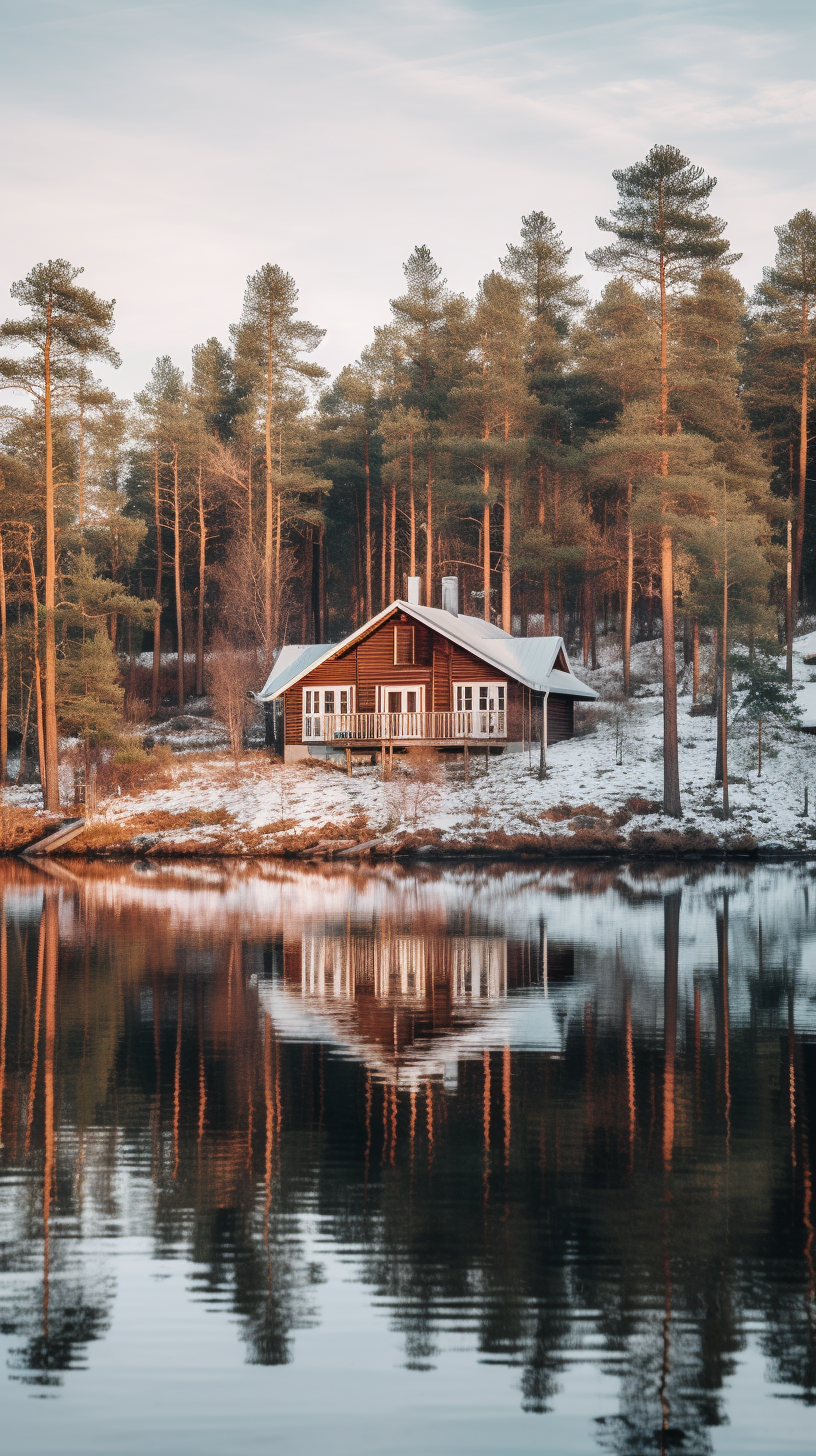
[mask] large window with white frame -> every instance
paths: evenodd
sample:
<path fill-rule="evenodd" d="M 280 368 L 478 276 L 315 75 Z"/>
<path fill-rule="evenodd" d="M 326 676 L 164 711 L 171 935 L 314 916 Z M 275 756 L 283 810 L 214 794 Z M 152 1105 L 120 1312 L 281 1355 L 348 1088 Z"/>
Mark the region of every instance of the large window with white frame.
<path fill-rule="evenodd" d="M 345 685 L 303 688 L 303 740 L 320 741 L 327 737 L 341 736 L 344 731 L 343 719 L 354 712 L 354 685 Z"/>
<path fill-rule="evenodd" d="M 489 736 L 506 736 L 507 682 L 478 682 L 454 683 L 453 688 L 454 707 L 456 712 L 471 715 L 467 729 L 474 737 Z"/>

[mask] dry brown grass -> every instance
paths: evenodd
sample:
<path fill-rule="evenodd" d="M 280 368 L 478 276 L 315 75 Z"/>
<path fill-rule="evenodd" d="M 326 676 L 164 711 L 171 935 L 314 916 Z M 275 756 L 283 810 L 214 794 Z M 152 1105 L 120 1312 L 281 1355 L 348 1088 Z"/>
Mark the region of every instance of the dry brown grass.
<path fill-rule="evenodd" d="M 624 803 L 623 808 L 631 815 L 637 815 L 656 814 L 662 812 L 662 805 L 661 801 L 650 800 L 638 795 L 632 795 Z"/>
<path fill-rule="evenodd" d="M 132 847 L 132 841 L 136 836 L 163 833 L 187 833 L 192 829 L 215 826 L 226 828 L 234 823 L 234 817 L 222 808 L 211 811 L 189 810 L 177 813 L 161 810 L 146 811 L 121 820 L 111 821 L 100 819 L 89 821 L 84 834 L 66 847 L 64 854 L 81 855 L 87 852 L 111 851 L 120 850 L 127 853 Z M 214 853 L 212 836 L 205 841 L 210 853 Z M 178 852 L 179 847 L 174 839 L 174 852 Z"/>
<path fill-rule="evenodd" d="M 629 837 L 628 844 L 630 852 L 639 856 L 680 857 L 691 854 L 707 856 L 722 854 L 722 846 L 716 837 L 692 827 L 682 830 L 676 829 L 650 830 L 635 829 Z"/>
<path fill-rule="evenodd" d="M 3 803 L 0 806 L 0 854 L 12 854 L 40 839 L 62 822 L 62 816 L 47 816 L 35 809 Z"/>
<path fill-rule="evenodd" d="M 564 801 L 542 812 L 540 817 L 544 820 L 552 822 L 563 822 L 579 815 L 601 819 L 606 821 L 608 817 L 607 811 L 592 802 L 579 805 L 572 805 Z"/>

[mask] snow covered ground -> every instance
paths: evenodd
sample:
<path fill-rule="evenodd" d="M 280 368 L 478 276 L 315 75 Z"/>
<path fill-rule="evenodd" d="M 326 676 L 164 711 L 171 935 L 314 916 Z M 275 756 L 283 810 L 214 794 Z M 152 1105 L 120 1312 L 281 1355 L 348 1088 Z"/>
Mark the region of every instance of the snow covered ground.
<path fill-rule="evenodd" d="M 627 703 L 620 698 L 620 664 L 617 644 L 600 642 L 598 671 L 576 670 L 602 694 L 599 702 L 581 710 L 578 737 L 549 748 L 547 780 L 538 779 L 537 752 L 492 757 L 487 772 L 483 756 L 471 755 L 471 784 L 465 784 L 461 758 L 428 762 L 407 770 L 396 756 L 392 779 L 383 781 L 378 767 L 355 767 L 354 776 L 316 761 L 283 767 L 262 753 L 245 754 L 237 769 L 222 749 L 204 753 L 196 731 L 160 734 L 177 749 L 199 750 L 174 755 L 167 785 L 102 801 L 84 841 L 98 848 L 172 849 L 259 854 L 306 848 L 321 837 L 357 840 L 388 834 L 395 846 L 403 837 L 432 834 L 439 845 L 490 845 L 491 835 L 559 838 L 597 832 L 625 840 L 635 831 L 677 830 L 678 825 L 658 812 L 632 813 L 631 798 L 657 802 L 662 797 L 662 703 L 660 693 L 660 643 L 638 643 L 633 650 L 633 696 Z M 684 830 L 696 830 L 732 845 L 748 836 L 769 853 L 773 848 L 816 852 L 816 735 L 764 724 L 762 775 L 758 774 L 756 728 L 734 715 L 729 743 L 731 818 L 723 822 L 721 788 L 714 784 L 716 725 L 713 717 L 691 716 L 691 694 L 681 679 L 679 705 L 680 772 Z M 804 713 L 816 723 L 816 669 L 805 664 L 802 656 L 816 650 L 816 633 L 796 642 L 795 677 Z M 36 790 L 7 790 L 11 801 L 32 803 Z M 804 816 L 805 788 L 809 790 L 809 816 Z M 207 723 L 207 732 L 217 739 L 217 725 Z"/>

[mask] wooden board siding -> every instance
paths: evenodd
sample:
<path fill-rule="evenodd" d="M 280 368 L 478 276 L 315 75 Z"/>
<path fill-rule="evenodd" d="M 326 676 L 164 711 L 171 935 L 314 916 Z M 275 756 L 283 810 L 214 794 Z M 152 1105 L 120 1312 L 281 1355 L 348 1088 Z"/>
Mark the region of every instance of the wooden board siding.
<path fill-rule="evenodd" d="M 307 687 L 356 685 L 355 712 L 376 712 L 376 690 L 379 685 L 425 685 L 425 711 L 452 712 L 451 684 L 460 681 L 508 681 L 508 706 L 514 691 L 520 696 L 522 690 L 508 678 L 466 650 L 456 646 L 424 624 L 415 623 L 415 664 L 395 666 L 394 661 L 394 622 L 402 619 L 397 613 L 348 650 L 312 670 L 284 694 L 285 741 L 288 746 L 302 743 L 303 690 Z M 508 732 L 508 737 L 521 737 L 521 710 L 518 706 L 518 734 Z"/>
<path fill-rule="evenodd" d="M 526 741 L 528 734 L 527 718 L 528 708 L 528 695 L 526 689 L 519 684 L 512 680 L 508 680 L 507 703 L 507 742 L 514 742 Z"/>
<path fill-rule="evenodd" d="M 553 743 L 574 737 L 574 700 L 570 697 L 562 695 L 550 694 L 548 701 L 547 726 L 547 735 L 548 743 Z"/>

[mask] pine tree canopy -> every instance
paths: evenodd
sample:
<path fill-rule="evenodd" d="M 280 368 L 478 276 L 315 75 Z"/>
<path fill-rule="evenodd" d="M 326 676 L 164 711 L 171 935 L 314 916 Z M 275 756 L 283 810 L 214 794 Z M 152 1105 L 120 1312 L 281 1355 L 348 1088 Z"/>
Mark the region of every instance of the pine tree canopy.
<path fill-rule="evenodd" d="M 729 243 L 721 236 L 726 224 L 708 211 L 708 201 L 717 182 L 671 145 L 654 146 L 644 161 L 612 173 L 619 193 L 619 205 L 611 211 L 610 218 L 596 217 L 598 227 L 615 235 L 616 241 L 587 254 L 588 260 L 597 268 L 642 282 L 657 285 L 663 272 L 668 286 L 686 283 L 696 277 L 702 267 L 716 264 L 726 268 L 742 255 L 729 252 Z"/>

